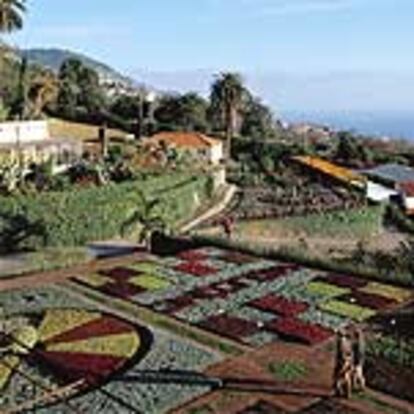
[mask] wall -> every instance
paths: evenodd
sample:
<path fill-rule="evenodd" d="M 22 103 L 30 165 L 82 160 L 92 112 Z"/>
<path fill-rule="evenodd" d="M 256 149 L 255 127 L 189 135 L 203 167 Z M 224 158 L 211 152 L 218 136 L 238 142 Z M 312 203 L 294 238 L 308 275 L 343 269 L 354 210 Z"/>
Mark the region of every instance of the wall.
<path fill-rule="evenodd" d="M 21 143 L 42 141 L 50 138 L 47 121 L 23 121 L 21 122 L 10 122 L 0 123 L 0 144 L 12 144 Z"/>

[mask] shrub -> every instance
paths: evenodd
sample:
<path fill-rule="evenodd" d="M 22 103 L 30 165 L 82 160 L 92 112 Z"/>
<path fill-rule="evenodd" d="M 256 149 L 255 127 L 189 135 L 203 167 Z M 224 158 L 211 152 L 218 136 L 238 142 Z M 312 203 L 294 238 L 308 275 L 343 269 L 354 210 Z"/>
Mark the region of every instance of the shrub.
<path fill-rule="evenodd" d="M 139 193 L 144 192 L 149 198 L 158 198 L 163 204 L 168 215 L 167 221 L 174 226 L 194 212 L 194 193 L 198 194 L 199 199 L 206 197 L 206 176 L 193 177 L 182 174 L 155 177 L 144 180 L 118 184 L 113 184 L 103 187 L 83 188 L 70 191 L 45 193 L 30 196 L 20 195 L 5 197 L 0 197 L 0 217 L 24 217 L 25 223 L 36 225 L 41 231 L 30 233 L 28 238 L 15 237 L 19 242 L 19 248 L 36 249 L 46 246 L 58 247 L 83 245 L 90 241 L 116 237 L 121 234 L 122 227 L 138 206 L 140 201 Z"/>

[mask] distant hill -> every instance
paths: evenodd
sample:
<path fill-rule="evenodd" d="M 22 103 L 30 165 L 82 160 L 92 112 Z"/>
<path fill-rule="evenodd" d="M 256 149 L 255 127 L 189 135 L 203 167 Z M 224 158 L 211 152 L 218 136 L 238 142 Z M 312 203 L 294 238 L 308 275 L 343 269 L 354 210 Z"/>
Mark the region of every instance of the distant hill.
<path fill-rule="evenodd" d="M 131 86 L 136 85 L 134 81 L 106 64 L 82 54 L 66 50 L 55 48 L 48 49 L 40 48 L 34 49 L 27 49 L 19 51 L 21 56 L 25 55 L 28 59 L 30 63 L 33 63 L 48 67 L 54 71 L 57 72 L 64 61 L 70 58 L 74 58 L 79 60 L 87 66 L 95 70 L 102 78 L 109 79 L 115 82 L 120 82 Z"/>

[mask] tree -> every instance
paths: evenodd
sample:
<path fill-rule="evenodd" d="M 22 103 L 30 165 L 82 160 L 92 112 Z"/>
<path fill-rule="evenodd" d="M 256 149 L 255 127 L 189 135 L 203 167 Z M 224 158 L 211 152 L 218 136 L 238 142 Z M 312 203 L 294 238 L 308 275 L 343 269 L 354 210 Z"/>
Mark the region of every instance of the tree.
<path fill-rule="evenodd" d="M 211 101 L 211 115 L 213 120 L 220 129 L 224 129 L 227 145 L 228 158 L 231 154 L 231 140 L 236 133 L 241 116 L 247 93 L 246 89 L 243 84 L 243 81 L 240 75 L 235 73 L 222 73 L 216 79 L 211 88 L 210 103 Z"/>
<path fill-rule="evenodd" d="M 207 117 L 208 105 L 207 101 L 194 92 L 192 92 L 182 95 L 169 95 L 162 98 L 158 104 L 154 114 L 155 120 L 159 123 L 161 128 L 174 129 L 174 130 L 178 129 L 186 131 L 197 131 L 204 132 L 208 130 L 208 121 Z"/>
<path fill-rule="evenodd" d="M 16 30 L 20 30 L 23 26 L 23 19 L 22 15 L 26 10 L 25 3 L 27 2 L 24 0 L 0 0 L 0 32 L 8 33 Z"/>
<path fill-rule="evenodd" d="M 241 130 L 241 135 L 251 138 L 264 139 L 272 137 L 275 135 L 275 121 L 271 109 L 262 103 L 259 98 L 252 97 L 249 101 L 247 108 L 244 114 Z"/>
<path fill-rule="evenodd" d="M 103 91 L 99 83 L 99 75 L 92 69 L 84 65 L 80 60 L 71 58 L 65 61 L 61 66 L 59 73 L 59 91 L 57 101 L 57 109 L 63 115 L 70 118 L 75 118 L 80 115 L 95 116 L 101 113 L 105 106 L 105 100 Z"/>
<path fill-rule="evenodd" d="M 151 252 L 151 241 L 153 233 L 157 231 L 161 232 L 165 232 L 168 226 L 167 225 L 161 202 L 159 199 L 148 200 L 142 192 L 138 194 L 139 198 L 138 207 L 136 211 L 132 215 L 124 224 L 122 230 L 123 235 L 127 234 L 132 229 L 134 229 L 137 225 L 141 226 L 140 230 L 139 239 L 138 238 L 139 243 L 143 243 L 147 250 Z"/>

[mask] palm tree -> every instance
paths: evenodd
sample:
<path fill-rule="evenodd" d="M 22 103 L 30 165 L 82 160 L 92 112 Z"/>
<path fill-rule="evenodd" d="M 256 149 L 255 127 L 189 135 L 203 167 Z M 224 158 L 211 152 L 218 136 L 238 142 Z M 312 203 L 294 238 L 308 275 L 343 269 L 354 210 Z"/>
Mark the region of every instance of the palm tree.
<path fill-rule="evenodd" d="M 220 123 L 224 127 L 227 146 L 227 152 L 229 158 L 231 155 L 231 138 L 236 134 L 237 122 L 241 114 L 247 91 L 243 84 L 243 81 L 240 75 L 236 73 L 221 73 L 212 85 L 210 98 L 211 102 L 211 108 L 212 114 Z"/>
<path fill-rule="evenodd" d="M 151 251 L 151 244 L 152 234 L 157 231 L 161 232 L 165 232 L 168 227 L 165 219 L 165 215 L 163 211 L 161 201 L 157 199 L 148 200 L 142 192 L 138 194 L 139 198 L 138 207 L 129 219 L 122 225 L 122 235 L 125 235 L 139 225 L 140 226 L 139 243 L 143 243 L 145 247 L 148 251 Z"/>
<path fill-rule="evenodd" d="M 23 20 L 22 15 L 26 10 L 25 6 L 26 0 L 0 0 L 0 32 L 8 33 L 17 30 L 21 29 L 23 26 Z"/>

